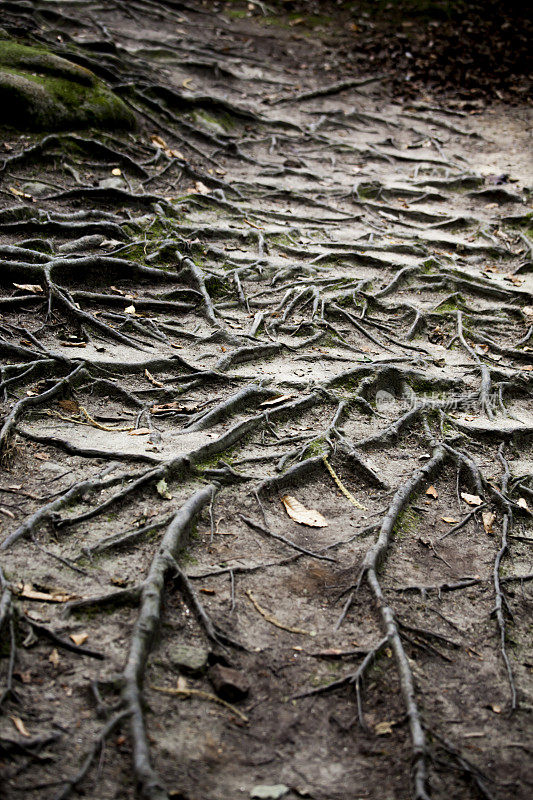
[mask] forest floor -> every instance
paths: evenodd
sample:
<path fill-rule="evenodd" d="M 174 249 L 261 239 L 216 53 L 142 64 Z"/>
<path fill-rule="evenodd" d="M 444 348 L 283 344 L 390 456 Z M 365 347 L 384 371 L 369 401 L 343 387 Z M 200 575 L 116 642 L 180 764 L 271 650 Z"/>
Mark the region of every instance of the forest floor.
<path fill-rule="evenodd" d="M 328 24 L 260 14 L 260 5 L 36 0 L 28 5 L 3 2 L 4 22 L 100 74 L 136 111 L 138 128 L 127 133 L 67 132 L 47 137 L 2 129 L 0 355 L 2 474 L 0 480 L 0 678 L 0 753 L 4 798 L 231 800 L 252 797 L 323 800 L 484 798 L 526 800 L 533 791 L 531 580 L 533 485 L 533 281 L 531 109 L 525 105 L 469 106 L 424 94 L 401 99 L 372 68 L 355 75 L 330 62 L 335 48 Z"/>

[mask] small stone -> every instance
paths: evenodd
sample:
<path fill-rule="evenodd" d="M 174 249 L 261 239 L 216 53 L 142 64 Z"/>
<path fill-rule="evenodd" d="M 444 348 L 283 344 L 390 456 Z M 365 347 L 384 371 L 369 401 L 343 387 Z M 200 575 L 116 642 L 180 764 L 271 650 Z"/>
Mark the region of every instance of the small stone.
<path fill-rule="evenodd" d="M 248 695 L 250 688 L 248 679 L 244 672 L 240 671 L 217 664 L 209 670 L 209 677 L 218 696 L 229 702 L 234 702 L 243 699 Z"/>
<path fill-rule="evenodd" d="M 172 648 L 169 656 L 172 666 L 187 674 L 197 674 L 201 672 L 206 668 L 208 660 L 208 652 L 202 648 L 186 645 L 178 645 Z"/>
<path fill-rule="evenodd" d="M 99 188 L 110 189 L 125 189 L 125 184 L 122 178 L 116 177 L 111 177 L 100 180 L 98 184 Z"/>
<path fill-rule="evenodd" d="M 27 182 L 22 185 L 22 192 L 38 197 L 50 194 L 54 191 L 51 187 L 40 182 L 34 181 L 36 182 Z"/>
<path fill-rule="evenodd" d="M 283 784 L 277 784 L 275 785 L 258 785 L 253 788 L 250 795 L 251 798 L 256 798 L 264 800 L 277 800 L 289 792 L 289 787 Z"/>

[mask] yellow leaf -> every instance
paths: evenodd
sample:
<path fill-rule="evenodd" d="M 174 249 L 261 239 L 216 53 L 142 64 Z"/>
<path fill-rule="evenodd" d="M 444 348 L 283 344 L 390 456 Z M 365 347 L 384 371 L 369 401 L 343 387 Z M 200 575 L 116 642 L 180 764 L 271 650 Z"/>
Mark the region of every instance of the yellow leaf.
<path fill-rule="evenodd" d="M 31 735 L 20 717 L 10 715 L 10 718 L 18 732 L 23 736 L 29 738 Z"/>
<path fill-rule="evenodd" d="M 166 150 L 165 148 L 165 153 L 168 157 L 180 159 L 181 160 L 185 160 L 185 156 L 179 151 L 174 149 L 168 148 Z"/>
<path fill-rule="evenodd" d="M 496 516 L 493 512 L 482 512 L 482 518 L 484 529 L 487 534 L 493 534 L 493 524 L 495 520 Z"/>
<path fill-rule="evenodd" d="M 124 313 L 130 315 L 135 316 L 136 312 L 135 307 L 133 304 L 125 308 Z"/>
<path fill-rule="evenodd" d="M 478 506 L 482 504 L 482 499 L 477 495 L 473 495 L 465 492 L 461 492 L 461 498 L 468 504 L 474 506 Z"/>
<path fill-rule="evenodd" d="M 432 484 L 426 491 L 426 495 L 433 497 L 434 499 L 438 499 L 438 492 L 434 486 Z"/>
<path fill-rule="evenodd" d="M 167 143 L 160 136 L 156 135 L 152 135 L 150 138 L 153 145 L 157 148 L 166 149 L 167 147 Z"/>
<path fill-rule="evenodd" d="M 81 646 L 89 637 L 88 633 L 84 632 L 83 633 L 75 634 L 71 634 L 70 637 L 73 642 L 78 646 Z"/>
<path fill-rule="evenodd" d="M 442 517 L 441 519 L 445 522 L 450 524 L 454 524 L 459 522 L 460 521 L 456 519 L 451 517 Z"/>
<path fill-rule="evenodd" d="M 328 522 L 318 511 L 305 508 L 297 499 L 289 495 L 284 495 L 281 499 L 285 507 L 287 514 L 295 521 L 301 524 L 313 527 L 324 527 L 328 526 Z"/>

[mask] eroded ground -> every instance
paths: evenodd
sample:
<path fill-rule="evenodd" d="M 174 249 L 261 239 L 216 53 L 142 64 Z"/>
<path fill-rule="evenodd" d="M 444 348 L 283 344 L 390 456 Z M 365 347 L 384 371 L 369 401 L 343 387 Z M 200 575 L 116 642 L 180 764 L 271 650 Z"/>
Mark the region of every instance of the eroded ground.
<path fill-rule="evenodd" d="M 2 672 L 0 735 L 5 798 L 178 798 L 213 800 L 254 796 L 254 787 L 278 785 L 286 798 L 525 798 L 532 794 L 531 681 L 532 403 L 533 331 L 530 112 L 498 106 L 476 116 L 424 101 L 396 104 L 375 79 L 307 98 L 304 93 L 332 85 L 326 71 L 295 71 L 295 62 L 322 46 L 320 40 L 228 13 L 147 3 L 38 3 L 15 14 L 34 33 L 111 82 L 136 111 L 140 128 L 132 134 L 70 133 L 44 137 L 3 132 L 0 331 L 3 475 L 0 483 Z M 288 494 L 324 517 L 327 527 L 302 526 L 288 517 L 281 499 Z M 239 671 L 226 691 L 213 684 L 216 664 Z"/>

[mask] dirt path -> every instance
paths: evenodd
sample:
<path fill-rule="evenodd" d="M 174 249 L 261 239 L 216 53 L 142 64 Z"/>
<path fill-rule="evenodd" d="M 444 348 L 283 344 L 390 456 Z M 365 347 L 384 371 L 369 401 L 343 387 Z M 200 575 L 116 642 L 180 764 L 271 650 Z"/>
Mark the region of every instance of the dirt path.
<path fill-rule="evenodd" d="M 132 134 L 66 133 L 47 138 L 4 133 L 0 221 L 0 331 L 3 473 L 0 481 L 2 681 L 0 738 L 5 797 L 218 800 L 253 796 L 320 799 L 530 798 L 533 784 L 531 608 L 533 304 L 530 113 L 500 106 L 475 116 L 425 102 L 395 103 L 372 74 L 341 91 L 326 73 L 294 66 L 323 43 L 291 29 L 187 4 L 72 2 L 17 8 L 19 22 L 113 84 L 138 115 L 139 129 Z M 315 511 L 303 526 L 288 515 Z"/>

